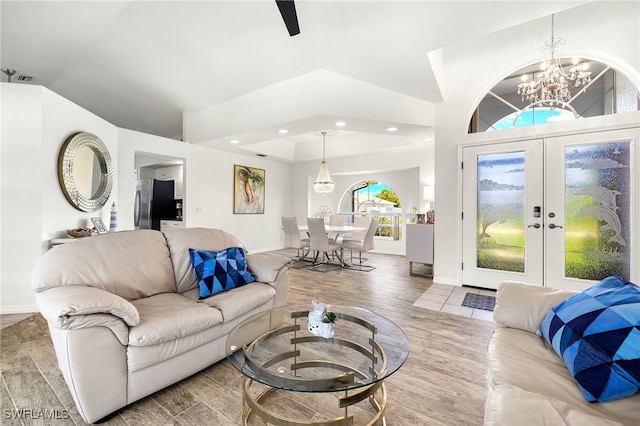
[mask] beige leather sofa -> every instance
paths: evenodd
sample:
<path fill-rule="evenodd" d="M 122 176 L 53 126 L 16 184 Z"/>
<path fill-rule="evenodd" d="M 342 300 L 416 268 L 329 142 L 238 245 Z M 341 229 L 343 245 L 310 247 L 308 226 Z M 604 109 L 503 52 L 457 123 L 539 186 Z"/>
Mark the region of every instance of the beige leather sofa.
<path fill-rule="evenodd" d="M 488 365 L 489 387 L 485 410 L 485 425 L 569 425 L 573 426 L 598 425 L 640 425 L 640 394 L 607 403 L 591 403 L 587 402 L 563 361 L 554 351 L 536 332 L 550 308 L 571 296 L 574 292 L 515 282 L 504 282 L 499 285 L 494 313 L 496 328 L 488 347 Z"/>
<path fill-rule="evenodd" d="M 290 261 L 287 257 L 270 254 L 247 255 L 248 270 L 258 278 L 255 282 L 200 300 L 198 283 L 190 261 L 189 248 L 217 251 L 242 244 L 232 235 L 220 230 L 199 228 L 188 228 L 162 232 L 150 230 L 128 231 L 96 236 L 54 247 L 43 255 L 33 274 L 32 286 L 37 292 L 37 305 L 48 322 L 59 365 L 80 414 L 88 423 L 94 422 L 131 403 L 193 374 L 225 357 L 225 342 L 227 334 L 240 322 L 253 314 L 286 304 Z"/>

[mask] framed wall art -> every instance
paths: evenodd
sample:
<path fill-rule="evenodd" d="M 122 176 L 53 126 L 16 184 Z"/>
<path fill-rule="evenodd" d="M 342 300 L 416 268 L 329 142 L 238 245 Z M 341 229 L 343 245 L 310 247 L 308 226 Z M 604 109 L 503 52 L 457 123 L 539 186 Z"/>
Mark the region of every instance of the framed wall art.
<path fill-rule="evenodd" d="M 265 174 L 265 170 L 248 166 L 234 165 L 234 214 L 264 214 L 265 186 L 266 188 Z"/>

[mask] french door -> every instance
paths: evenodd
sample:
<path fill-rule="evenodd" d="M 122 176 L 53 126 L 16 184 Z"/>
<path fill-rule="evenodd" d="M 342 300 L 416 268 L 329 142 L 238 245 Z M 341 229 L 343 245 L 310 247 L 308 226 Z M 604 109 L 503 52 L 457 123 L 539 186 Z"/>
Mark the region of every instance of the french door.
<path fill-rule="evenodd" d="M 561 288 L 580 290 L 607 276 L 616 274 L 631 279 L 633 246 L 631 241 L 633 193 L 633 147 L 638 130 L 605 132 L 463 148 L 463 284 L 495 289 L 502 280 L 514 280 Z"/>
<path fill-rule="evenodd" d="M 543 140 L 529 141 L 463 148 L 463 284 L 495 289 L 501 281 L 508 280 L 543 283 L 543 259 L 541 255 L 543 248 L 542 207 L 543 203 Z"/>

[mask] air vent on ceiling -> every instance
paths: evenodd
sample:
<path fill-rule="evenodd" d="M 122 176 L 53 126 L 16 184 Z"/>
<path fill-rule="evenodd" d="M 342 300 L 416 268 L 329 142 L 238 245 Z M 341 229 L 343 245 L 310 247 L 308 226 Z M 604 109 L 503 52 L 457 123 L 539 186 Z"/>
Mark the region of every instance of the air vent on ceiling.
<path fill-rule="evenodd" d="M 31 81 L 33 77 L 31 76 L 23 75 L 19 75 L 16 80 L 18 81 L 27 82 Z"/>

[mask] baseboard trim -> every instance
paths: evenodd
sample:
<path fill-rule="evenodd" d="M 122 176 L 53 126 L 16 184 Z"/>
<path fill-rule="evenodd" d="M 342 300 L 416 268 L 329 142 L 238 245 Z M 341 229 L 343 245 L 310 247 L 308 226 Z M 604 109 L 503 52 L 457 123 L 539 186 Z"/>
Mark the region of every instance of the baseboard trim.
<path fill-rule="evenodd" d="M 455 286 L 462 286 L 462 284 L 456 280 L 447 278 L 437 277 L 439 276 L 434 276 L 433 278 L 433 282 L 439 284 Z"/>
<path fill-rule="evenodd" d="M 33 304 L 27 305 L 18 305 L 0 306 L 0 314 L 13 314 L 34 313 L 38 313 L 39 311 L 37 305 Z"/>

